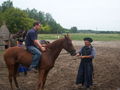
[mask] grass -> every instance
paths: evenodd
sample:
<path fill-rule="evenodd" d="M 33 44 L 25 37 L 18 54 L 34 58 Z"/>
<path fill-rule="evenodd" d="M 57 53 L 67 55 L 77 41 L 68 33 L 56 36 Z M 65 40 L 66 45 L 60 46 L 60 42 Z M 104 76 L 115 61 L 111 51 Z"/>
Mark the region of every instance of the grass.
<path fill-rule="evenodd" d="M 0 54 L 3 54 L 5 52 L 2 50 L 0 50 Z"/>
<path fill-rule="evenodd" d="M 86 34 L 82 33 L 79 33 L 75 34 L 70 34 L 70 36 L 72 39 L 73 40 L 83 40 L 83 38 L 87 37 L 91 37 L 92 38 L 96 41 L 116 41 L 120 40 L 120 34 L 94 34 L 90 33 Z M 53 40 L 58 39 L 58 35 L 56 34 L 39 34 L 39 39 L 42 40 Z M 59 37 L 63 37 L 65 35 L 63 34 L 64 35 L 59 34 Z"/>

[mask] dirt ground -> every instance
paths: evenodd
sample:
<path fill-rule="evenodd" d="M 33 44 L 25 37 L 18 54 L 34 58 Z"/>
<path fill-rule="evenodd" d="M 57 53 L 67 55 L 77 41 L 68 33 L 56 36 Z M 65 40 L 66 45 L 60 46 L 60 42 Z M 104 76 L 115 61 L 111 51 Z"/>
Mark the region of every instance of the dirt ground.
<path fill-rule="evenodd" d="M 97 53 L 96 57 L 93 61 L 94 67 L 94 84 L 91 90 L 120 90 L 120 42 L 118 41 L 108 41 L 110 42 L 104 41 L 95 41 L 93 44 L 93 45 L 96 49 Z M 60 55 L 56 61 L 55 66 L 50 72 L 48 76 L 47 81 L 45 85 L 45 90 L 83 90 L 81 86 L 76 86 L 75 83 L 77 73 L 80 61 L 80 59 L 74 56 L 75 57 L 73 57 L 66 53 L 67 52 L 63 50 Z M 34 74 L 28 73 L 27 77 L 22 74 L 17 78 L 19 83 L 20 89 L 21 90 L 35 90 L 36 85 L 38 78 L 38 74 Z M 3 60 L 2 53 L 0 56 L 0 90 L 10 90 L 9 86 L 8 77 L 8 73 Z M 83 42 L 79 41 L 73 41 L 73 42 L 77 51 L 78 50 L 85 44 Z"/>

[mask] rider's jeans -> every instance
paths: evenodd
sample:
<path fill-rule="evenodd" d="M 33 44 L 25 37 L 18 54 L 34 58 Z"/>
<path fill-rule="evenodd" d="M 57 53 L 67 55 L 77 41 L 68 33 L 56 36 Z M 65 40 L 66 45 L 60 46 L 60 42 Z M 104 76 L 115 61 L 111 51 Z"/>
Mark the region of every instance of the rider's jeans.
<path fill-rule="evenodd" d="M 27 50 L 33 54 L 32 59 L 32 65 L 31 63 L 30 68 L 36 68 L 38 65 L 40 61 L 40 59 L 41 53 L 39 49 L 34 46 L 29 46 L 28 45 Z"/>

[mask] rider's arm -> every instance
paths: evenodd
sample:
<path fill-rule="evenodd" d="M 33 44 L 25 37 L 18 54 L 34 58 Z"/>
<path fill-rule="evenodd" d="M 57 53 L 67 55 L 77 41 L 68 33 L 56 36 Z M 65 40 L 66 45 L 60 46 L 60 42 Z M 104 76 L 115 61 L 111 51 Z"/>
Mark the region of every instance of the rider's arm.
<path fill-rule="evenodd" d="M 39 43 L 39 40 L 34 40 L 34 43 L 37 47 L 38 45 L 38 49 L 39 47 L 43 52 L 46 51 L 45 47 L 41 47 L 43 46 Z"/>
<path fill-rule="evenodd" d="M 41 50 L 42 46 L 39 42 L 39 40 L 34 40 L 34 44 L 40 48 Z"/>

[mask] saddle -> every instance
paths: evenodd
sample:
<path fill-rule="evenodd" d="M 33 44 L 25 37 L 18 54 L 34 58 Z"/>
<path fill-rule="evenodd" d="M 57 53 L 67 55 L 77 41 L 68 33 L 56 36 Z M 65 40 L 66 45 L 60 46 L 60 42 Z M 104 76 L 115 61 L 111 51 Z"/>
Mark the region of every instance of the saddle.
<path fill-rule="evenodd" d="M 40 44 L 44 47 L 45 47 L 51 42 L 44 40 L 40 40 Z M 27 48 L 26 47 L 26 51 L 28 51 L 29 52 Z M 41 51 L 39 48 L 38 49 Z M 37 47 L 36 46 L 36 48 L 37 48 Z"/>

